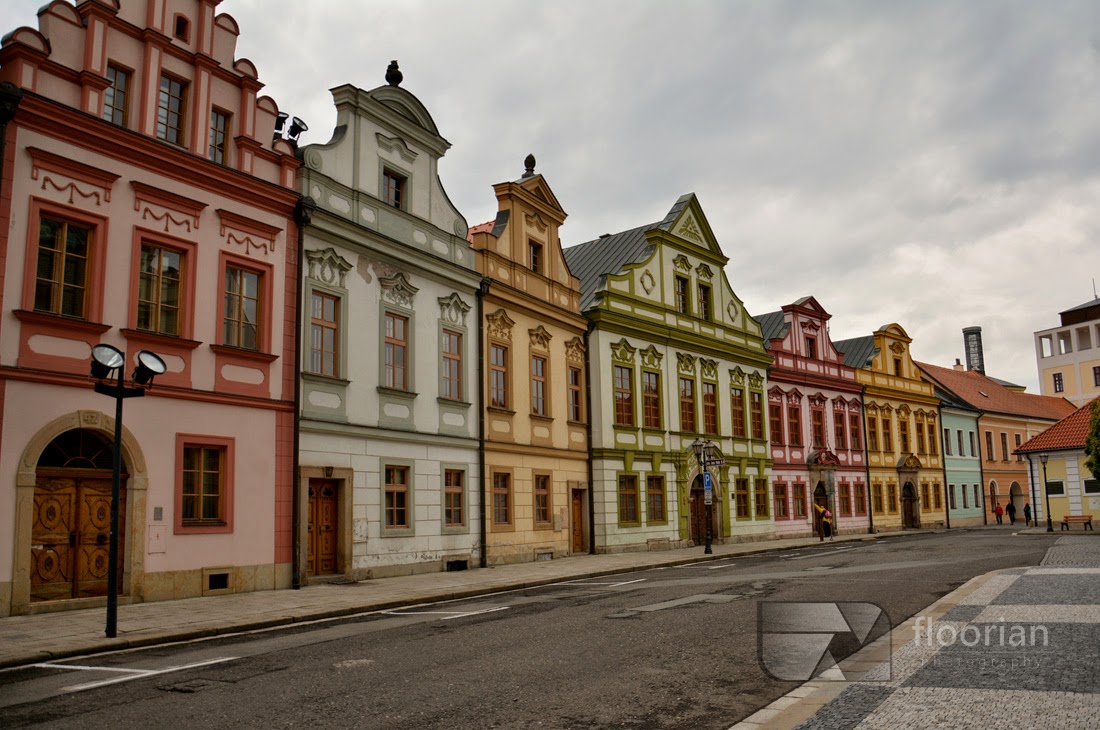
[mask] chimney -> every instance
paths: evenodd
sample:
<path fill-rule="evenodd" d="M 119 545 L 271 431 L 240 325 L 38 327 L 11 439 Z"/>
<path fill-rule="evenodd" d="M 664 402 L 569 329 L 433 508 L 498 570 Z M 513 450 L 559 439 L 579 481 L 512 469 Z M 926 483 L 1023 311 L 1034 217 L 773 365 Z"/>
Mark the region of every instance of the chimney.
<path fill-rule="evenodd" d="M 966 369 L 985 374 L 984 357 L 980 325 L 963 328 L 965 359 L 966 357 Z"/>
<path fill-rule="evenodd" d="M 957 357 L 956 359 L 953 368 L 956 371 L 963 371 L 964 367 L 961 362 Z"/>

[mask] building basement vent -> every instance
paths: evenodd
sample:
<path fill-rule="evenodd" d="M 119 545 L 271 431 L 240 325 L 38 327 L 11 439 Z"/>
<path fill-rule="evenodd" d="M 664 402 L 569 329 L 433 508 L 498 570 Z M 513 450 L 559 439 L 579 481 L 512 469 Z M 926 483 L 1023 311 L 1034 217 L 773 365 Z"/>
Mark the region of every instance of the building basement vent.
<path fill-rule="evenodd" d="M 463 559 L 461 560 L 448 560 L 445 564 L 445 572 L 464 571 L 468 569 L 468 560 Z"/>

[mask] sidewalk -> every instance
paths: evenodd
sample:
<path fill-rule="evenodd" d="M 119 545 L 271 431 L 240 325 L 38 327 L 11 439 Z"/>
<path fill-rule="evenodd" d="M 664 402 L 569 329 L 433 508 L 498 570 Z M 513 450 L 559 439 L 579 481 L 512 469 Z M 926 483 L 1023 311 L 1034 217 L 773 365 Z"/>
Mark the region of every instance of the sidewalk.
<path fill-rule="evenodd" d="M 1100 662 L 1096 661 L 1100 638 L 1100 541 L 1063 534 L 1038 567 L 1001 570 L 978 576 L 838 665 L 847 675 L 863 672 L 862 681 L 830 681 L 819 679 L 806 683 L 734 726 L 731 730 L 847 728 L 946 727 L 980 728 L 1021 726 L 1067 728 L 1100 728 Z M 869 669 L 867 656 L 890 656 Z"/>
<path fill-rule="evenodd" d="M 109 650 L 154 645 L 392 608 L 462 598 L 565 581 L 765 552 L 782 551 L 823 544 L 815 537 L 713 545 L 713 555 L 704 556 L 702 547 L 662 551 L 580 556 L 447 573 L 429 573 L 340 584 L 323 584 L 295 590 L 268 591 L 118 606 L 118 637 L 108 640 L 104 635 L 106 608 L 97 608 L 0 618 L 0 668 L 10 667 Z M 871 540 L 892 536 L 922 534 L 910 531 L 836 536 L 831 543 Z"/>

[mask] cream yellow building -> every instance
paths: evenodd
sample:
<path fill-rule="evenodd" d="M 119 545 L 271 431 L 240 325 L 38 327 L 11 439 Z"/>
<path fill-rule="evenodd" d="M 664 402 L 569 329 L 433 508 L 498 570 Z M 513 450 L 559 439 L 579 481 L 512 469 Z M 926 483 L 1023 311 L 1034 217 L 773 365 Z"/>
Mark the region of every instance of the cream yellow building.
<path fill-rule="evenodd" d="M 856 379 L 864 385 L 864 421 L 873 527 L 878 531 L 902 528 L 940 527 L 945 525 L 944 473 L 939 448 L 938 402 L 932 385 L 924 381 L 910 354 L 911 339 L 899 324 L 888 324 L 878 329 L 873 335 L 836 342 L 835 347 L 845 355 L 845 365 L 856 368 Z"/>
<path fill-rule="evenodd" d="M 499 210 L 495 221 L 471 228 L 470 240 L 477 255 L 477 269 L 484 277 L 479 303 L 482 326 L 483 379 L 485 536 L 488 564 L 531 561 L 587 551 L 590 543 L 585 348 L 586 320 L 580 315 L 580 285 L 564 261 L 557 231 L 567 217 L 544 178 L 534 172 L 535 160 L 529 155 L 522 178 L 494 185 Z"/>

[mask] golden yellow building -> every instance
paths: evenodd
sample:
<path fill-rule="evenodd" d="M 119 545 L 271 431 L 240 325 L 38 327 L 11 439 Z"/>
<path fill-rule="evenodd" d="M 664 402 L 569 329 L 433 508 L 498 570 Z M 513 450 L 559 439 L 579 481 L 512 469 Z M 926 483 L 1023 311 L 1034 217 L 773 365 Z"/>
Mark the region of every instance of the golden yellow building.
<path fill-rule="evenodd" d="M 478 271 L 485 277 L 479 302 L 482 329 L 483 377 L 485 542 L 488 564 L 529 561 L 588 551 L 590 541 L 585 353 L 586 320 L 580 315 L 580 284 L 567 268 L 557 232 L 566 215 L 543 176 L 534 173 L 535 159 L 529 155 L 522 178 L 494 185 L 499 211 L 494 221 L 471 228 L 470 235 Z"/>
<path fill-rule="evenodd" d="M 878 531 L 902 528 L 943 527 L 946 521 L 942 463 L 939 451 L 938 401 L 931 384 L 923 381 L 910 353 L 911 339 L 899 324 L 889 324 L 878 329 L 873 335 L 835 342 L 835 347 L 844 354 L 846 365 L 856 368 L 857 380 L 864 385 L 864 425 L 873 526 Z"/>

